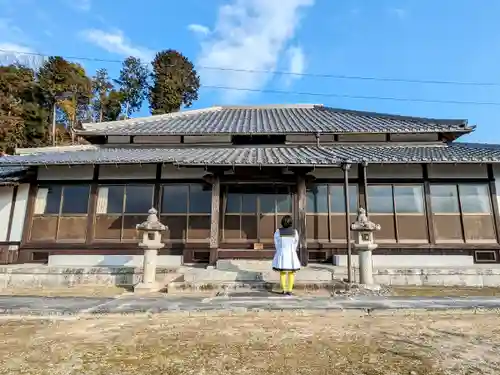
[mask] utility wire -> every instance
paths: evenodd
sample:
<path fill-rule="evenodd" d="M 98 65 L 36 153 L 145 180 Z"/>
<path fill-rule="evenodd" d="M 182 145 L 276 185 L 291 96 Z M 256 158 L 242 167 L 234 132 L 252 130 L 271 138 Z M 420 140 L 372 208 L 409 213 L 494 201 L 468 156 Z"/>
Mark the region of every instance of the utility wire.
<path fill-rule="evenodd" d="M 200 88 L 220 90 L 249 92 L 288 95 L 323 97 L 350 99 L 373 100 L 404 102 L 435 103 L 442 104 L 468 105 L 489 106 L 500 106 L 500 102 L 472 101 L 447 100 L 415 98 L 401 98 L 395 97 L 373 96 L 355 95 L 328 93 L 289 91 L 268 89 L 258 89 L 239 87 L 205 85 L 201 84 Z M 388 80 L 402 82 L 424 83 L 470 85 L 483 86 L 500 86 L 500 83 L 484 83 L 474 82 L 468 83 L 464 82 L 407 80 L 401 79 L 365 77 L 353 77 L 329 75 L 318 75 L 304 72 L 303 76 L 325 77 L 336 78 L 342 77 L 346 79 L 358 79 L 383 81 Z M 117 63 L 123 63 L 123 60 L 115 60 L 86 57 L 60 56 L 68 60 L 76 60 Z M 6 53 L 46 57 L 53 56 L 39 53 L 8 50 L 0 49 L 0 53 Z M 227 71 L 237 71 L 253 73 L 277 73 L 272 71 L 264 71 L 244 70 L 220 68 L 210 68 L 204 67 L 204 69 L 209 69 Z M 290 72 L 278 72 L 278 74 L 295 74 Z"/>
<path fill-rule="evenodd" d="M 280 90 L 262 89 L 241 88 L 220 86 L 219 86 L 200 85 L 201 87 L 209 89 L 216 89 L 232 91 L 240 91 L 264 93 L 277 94 L 286 94 L 306 96 L 329 97 L 338 98 L 353 99 L 376 100 L 396 101 L 403 102 L 437 103 L 444 104 L 480 105 L 487 106 L 500 106 L 500 102 L 490 102 L 468 101 L 446 100 L 439 100 L 415 98 L 403 98 L 393 97 L 371 96 L 349 95 L 328 93 L 303 92 L 289 91 Z"/>
<path fill-rule="evenodd" d="M 259 74 L 266 74 L 285 75 L 301 77 L 308 77 L 325 78 L 349 80 L 361 80 L 368 81 L 391 82 L 412 83 L 425 84 L 450 85 L 463 86 L 479 86 L 500 87 L 500 82 L 484 82 L 462 81 L 432 80 L 408 79 L 403 78 L 345 75 L 313 73 L 299 73 L 287 71 L 273 70 L 259 70 L 222 67 L 202 66 L 198 65 L 197 68 L 200 69 L 220 71 L 237 72 Z M 78 56 L 64 56 L 56 55 L 69 60 L 74 60 L 100 62 L 113 63 L 123 63 L 124 60 L 117 60 Z M 0 49 L 0 53 L 6 54 L 45 57 L 56 56 L 42 53 L 17 51 L 13 50 Z"/>

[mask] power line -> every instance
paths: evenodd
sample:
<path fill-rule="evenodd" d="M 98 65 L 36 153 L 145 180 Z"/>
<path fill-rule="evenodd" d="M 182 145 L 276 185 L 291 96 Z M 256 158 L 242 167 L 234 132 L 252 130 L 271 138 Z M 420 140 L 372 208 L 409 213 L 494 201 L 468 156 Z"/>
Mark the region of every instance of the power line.
<path fill-rule="evenodd" d="M 500 106 L 500 102 L 469 101 L 428 99 L 418 98 L 408 98 L 392 97 L 376 96 L 354 95 L 329 93 L 307 92 L 291 91 L 267 89 L 258 89 L 239 87 L 220 86 L 208 85 L 201 85 L 201 88 L 232 91 L 237 91 L 261 93 L 288 95 L 309 96 L 334 98 L 387 101 L 406 102 L 431 103 L 442 104 L 468 105 L 489 106 Z M 122 63 L 124 60 L 114 60 L 84 57 L 61 56 L 68 60 L 80 60 L 100 62 Z M 52 56 L 39 53 L 27 52 L 22 52 L 0 49 L 0 53 L 24 54 L 42 57 Z M 500 84 L 490 83 L 485 83 L 484 85 L 496 86 Z M 234 70 L 245 72 L 265 72 L 261 71 Z M 432 81 L 411 81 L 410 82 L 429 83 Z M 223 68 L 210 68 L 220 70 L 230 70 Z M 310 76 L 318 76 L 313 74 L 303 74 Z M 374 77 L 373 80 L 380 80 Z M 329 76 L 333 78 L 338 76 Z M 458 83 L 465 85 L 466 83 Z M 475 84 L 481 85 L 479 82 Z M 445 84 L 445 81 L 440 82 Z"/>
<path fill-rule="evenodd" d="M 325 74 L 317 73 L 299 73 L 287 71 L 273 70 L 264 70 L 244 69 L 221 67 L 202 66 L 198 65 L 197 68 L 200 69 L 222 71 L 247 73 L 254 74 L 265 74 L 284 75 L 302 77 L 307 77 L 324 78 L 350 80 L 376 81 L 381 82 L 393 82 L 408 83 L 429 84 L 444 85 L 467 86 L 500 87 L 500 82 L 487 82 L 432 80 L 409 79 L 403 78 L 348 75 Z M 117 60 L 78 56 L 60 56 L 68 60 L 74 60 L 111 63 L 123 63 L 124 60 Z M 55 56 L 41 53 L 10 50 L 0 49 L 0 53 L 18 55 L 22 55 L 42 57 Z"/>
<path fill-rule="evenodd" d="M 232 91 L 240 91 L 264 93 L 275 94 L 286 94 L 306 96 L 326 97 L 337 98 L 352 99 L 375 100 L 395 101 L 402 102 L 412 102 L 429 103 L 470 105 L 493 106 L 500 106 L 500 102 L 489 102 L 467 101 L 445 100 L 439 100 L 415 98 L 381 97 L 383 96 L 365 96 L 351 95 L 328 93 L 302 92 L 277 90 L 265 89 L 238 88 L 234 87 L 216 86 L 203 85 L 201 87 L 209 89 L 216 89 Z"/>

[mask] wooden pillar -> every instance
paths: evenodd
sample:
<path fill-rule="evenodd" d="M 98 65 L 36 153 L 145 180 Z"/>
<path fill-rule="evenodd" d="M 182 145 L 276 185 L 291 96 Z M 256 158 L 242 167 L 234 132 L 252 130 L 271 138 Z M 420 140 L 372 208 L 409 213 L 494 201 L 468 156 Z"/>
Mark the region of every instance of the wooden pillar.
<path fill-rule="evenodd" d="M 368 189 L 367 182 L 367 169 L 368 163 L 366 162 L 362 162 L 358 167 L 358 182 L 359 180 L 358 187 L 358 195 L 359 199 L 358 206 L 364 208 L 366 212 L 367 216 L 368 214 L 367 193 Z"/>
<path fill-rule="evenodd" d="M 488 176 L 489 184 L 490 198 L 492 206 L 493 215 L 495 231 L 497 240 L 497 242 L 500 242 L 500 215 L 498 201 L 497 196 L 498 192 L 497 192 L 494 173 L 492 164 L 488 164 L 487 167 Z"/>
<path fill-rule="evenodd" d="M 86 244 L 90 244 L 93 242 L 95 234 L 94 225 L 95 227 L 96 213 L 97 208 L 98 192 L 99 173 L 100 165 L 94 165 L 92 183 L 90 188 L 89 203 L 87 217 Z"/>
<path fill-rule="evenodd" d="M 346 231 L 347 253 L 347 283 L 353 283 L 352 272 L 352 251 L 350 222 L 349 197 L 349 179 L 348 173 L 351 166 L 350 164 L 343 164 L 342 169 L 344 173 L 344 191 L 345 209 Z"/>
<path fill-rule="evenodd" d="M 424 190 L 425 208 L 427 224 L 428 232 L 429 243 L 435 244 L 435 234 L 431 203 L 431 198 L 430 185 L 428 173 L 428 164 L 422 164 L 423 175 L 424 181 Z"/>
<path fill-rule="evenodd" d="M 220 180 L 219 176 L 212 176 L 211 180 L 212 184 L 211 207 L 211 215 L 210 238 L 210 249 L 209 266 L 216 266 L 217 261 L 218 257 L 219 241 L 220 215 Z"/>
<path fill-rule="evenodd" d="M 309 254 L 307 246 L 306 229 L 306 180 L 304 174 L 298 174 L 297 177 L 297 227 L 299 234 L 299 242 L 300 256 L 301 262 L 303 266 L 308 266 Z"/>

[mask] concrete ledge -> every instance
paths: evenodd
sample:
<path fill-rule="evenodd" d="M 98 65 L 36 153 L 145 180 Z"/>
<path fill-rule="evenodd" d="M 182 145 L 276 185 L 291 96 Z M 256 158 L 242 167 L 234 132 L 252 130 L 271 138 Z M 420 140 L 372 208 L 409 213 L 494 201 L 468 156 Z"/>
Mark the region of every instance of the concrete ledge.
<path fill-rule="evenodd" d="M 250 281 L 244 282 L 237 281 L 227 282 L 213 281 L 215 282 L 173 282 L 168 284 L 166 288 L 167 293 L 198 292 L 208 291 L 225 292 L 229 292 L 241 290 L 247 291 L 252 290 L 264 290 L 268 291 L 277 290 L 281 288 L 279 283 L 269 282 Z M 326 290 L 333 293 L 336 289 L 344 291 L 346 286 L 342 283 L 331 282 L 299 282 L 294 285 L 294 290 L 299 290 L 312 292 L 317 291 Z"/>
<path fill-rule="evenodd" d="M 374 282 L 378 284 L 385 285 L 403 286 L 407 285 L 416 286 L 460 286 L 483 287 L 495 287 L 500 286 L 500 267 L 489 268 L 481 267 L 467 267 L 463 268 L 414 268 L 374 269 Z M 333 271 L 335 278 L 343 279 L 347 277 L 347 269 L 343 267 L 334 267 Z M 354 281 L 359 281 L 359 273 L 357 269 L 354 269 Z"/>
<path fill-rule="evenodd" d="M 131 286 L 136 284 L 141 281 L 142 275 L 142 269 L 138 268 L 124 267 L 51 267 L 38 265 L 31 267 L 22 265 L 18 266 L 8 266 L 0 267 L 0 289 L 12 287 L 54 287 L 83 285 L 124 286 Z M 163 268 L 157 268 L 157 282 L 163 282 L 166 277 L 176 271 L 175 269 Z"/>

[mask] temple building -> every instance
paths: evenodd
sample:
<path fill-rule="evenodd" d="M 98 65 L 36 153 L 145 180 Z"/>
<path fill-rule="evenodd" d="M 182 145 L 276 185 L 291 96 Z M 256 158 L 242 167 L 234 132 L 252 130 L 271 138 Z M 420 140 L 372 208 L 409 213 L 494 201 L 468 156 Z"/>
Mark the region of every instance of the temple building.
<path fill-rule="evenodd" d="M 345 266 L 350 236 L 349 228 L 359 206 L 365 208 L 371 220 L 383 228 L 375 234 L 379 247 L 374 253 L 374 266 L 415 267 L 468 266 L 477 263 L 494 263 L 500 260 L 500 223 L 496 181 L 500 181 L 500 145 L 458 143 L 457 138 L 475 131 L 465 120 L 433 119 L 335 109 L 319 105 L 272 105 L 266 106 L 224 106 L 111 122 L 83 124 L 77 134 L 91 144 L 18 150 L 16 155 L 0 157 L 0 258 L 3 263 L 47 262 L 55 266 L 86 266 L 139 265 L 142 251 L 138 246 L 136 225 L 144 220 L 151 206 L 159 210 L 159 219 L 169 228 L 164 234 L 165 248 L 160 252 L 159 263 L 166 266 L 197 263 L 216 264 L 219 259 L 270 259 L 273 254 L 273 234 L 284 215 L 291 215 L 301 235 L 300 257 L 303 264 L 326 262 Z"/>

